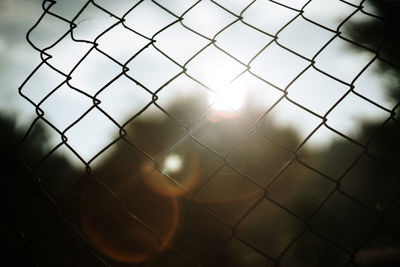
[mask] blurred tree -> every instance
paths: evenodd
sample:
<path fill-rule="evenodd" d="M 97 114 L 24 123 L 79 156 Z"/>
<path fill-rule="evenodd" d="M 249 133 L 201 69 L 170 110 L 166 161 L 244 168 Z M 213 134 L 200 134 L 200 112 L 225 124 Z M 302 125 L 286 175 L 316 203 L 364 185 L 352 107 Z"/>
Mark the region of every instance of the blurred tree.
<path fill-rule="evenodd" d="M 356 254 L 355 263 L 360 266 L 400 266 L 400 231 L 399 227 L 400 213 L 398 202 L 400 183 L 400 170 L 398 166 L 399 159 L 400 143 L 398 137 L 400 133 L 400 126 L 398 122 L 398 116 L 395 112 L 382 126 L 382 122 L 364 122 L 359 138 L 367 145 L 367 152 L 357 159 L 354 165 L 344 176 L 340 187 L 343 191 L 377 212 L 382 219 L 380 227 L 376 228 L 370 237 Z M 391 93 L 386 96 L 395 103 L 393 111 L 398 113 L 398 105 L 400 101 L 400 53 L 398 47 L 400 43 L 400 38 L 398 33 L 400 25 L 400 0 L 368 0 L 362 2 L 368 6 L 367 10 L 372 14 L 368 19 L 357 22 L 349 22 L 345 24 L 345 29 L 352 40 L 374 51 L 378 57 L 378 72 L 387 80 L 385 84 Z M 332 159 L 341 155 L 345 155 L 344 150 L 338 148 L 343 146 L 343 142 L 333 144 L 333 145 L 328 158 Z M 324 164 L 331 164 L 332 160 L 327 159 Z M 354 216 L 355 221 L 361 219 Z"/>
<path fill-rule="evenodd" d="M 400 24 L 400 18 L 398 14 L 400 10 L 400 0 L 366 0 L 368 1 L 362 1 L 372 8 L 372 14 L 377 17 L 369 16 L 369 19 L 358 22 L 354 22 L 346 23 L 344 28 L 355 42 L 363 45 L 375 51 L 380 59 L 382 59 L 379 63 L 379 71 L 387 77 L 391 76 L 392 78 L 386 85 L 392 90 L 392 94 L 388 96 L 395 99 L 397 104 L 400 100 L 400 52 L 398 48 L 400 41 L 400 37 L 398 33 Z"/>

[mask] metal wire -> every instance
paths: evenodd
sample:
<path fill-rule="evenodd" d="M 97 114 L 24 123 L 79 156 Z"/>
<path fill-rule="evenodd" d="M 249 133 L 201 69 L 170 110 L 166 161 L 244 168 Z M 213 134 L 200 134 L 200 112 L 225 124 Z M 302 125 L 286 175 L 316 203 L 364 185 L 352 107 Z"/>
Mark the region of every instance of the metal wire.
<path fill-rule="evenodd" d="M 336 251 L 346 259 L 341 266 L 360 266 L 360 251 L 383 229 L 399 242 L 399 232 L 383 223 L 400 197 L 399 187 L 385 207 L 373 208 L 341 187 L 351 171 L 366 158 L 384 167 L 385 172 L 392 172 L 399 179 L 399 166 L 394 166 L 371 151 L 371 145 L 390 124 L 397 124 L 396 113 L 399 103 L 390 110 L 359 92 L 355 84 L 371 65 L 379 60 L 396 69 L 397 65 L 379 54 L 385 42 L 373 49 L 353 40 L 342 33 L 345 23 L 358 14 L 384 21 L 387 19 L 366 11 L 364 7 L 365 0 L 356 5 L 353 1 L 337 1 L 354 9 L 333 29 L 307 17 L 306 9 L 313 1 L 309 0 L 300 8 L 295 8 L 284 1 L 251 0 L 239 13 L 234 12 L 231 6 L 222 4 L 218 1 L 208 1 L 213 7 L 230 14 L 234 18 L 232 22 L 221 28 L 210 38 L 185 24 L 185 19 L 191 10 L 195 10 L 203 1 L 197 1 L 180 14 L 176 14 L 162 1 L 150 1 L 159 9 L 176 19 L 150 36 L 146 36 L 129 26 L 128 18 L 145 0 L 138 1 L 125 11 L 121 17 L 94 0 L 88 0 L 71 20 L 51 11 L 56 1 L 45 0 L 42 4 L 43 14 L 27 33 L 26 38 L 32 47 L 40 53 L 41 62 L 28 76 L 19 88 L 19 94 L 35 108 L 36 116 L 20 145 L 27 143 L 35 127 L 41 123 L 51 128 L 61 137 L 61 142 L 38 160 L 33 166 L 24 166 L 29 172 L 26 182 L 34 185 L 56 211 L 58 220 L 49 226 L 49 235 L 54 235 L 61 240 L 73 240 L 69 255 L 62 255 L 58 260 L 67 266 L 126 266 L 111 257 L 103 255 L 89 240 L 76 217 L 80 212 L 80 205 L 68 203 L 82 190 L 82 185 L 88 180 L 101 189 L 106 198 L 114 202 L 146 229 L 162 244 L 165 232 L 160 232 L 143 220 L 131 207 L 129 196 L 140 184 L 159 171 L 182 192 L 178 200 L 203 214 L 205 218 L 213 218 L 221 229 L 222 241 L 212 247 L 205 247 L 206 253 L 197 254 L 181 245 L 167 244 L 166 250 L 175 260 L 174 266 L 221 266 L 225 265 L 241 266 L 232 254 L 227 256 L 232 263 L 219 263 L 228 247 L 235 242 L 253 252 L 264 260 L 262 266 L 295 266 L 285 260 L 310 235 L 319 240 L 320 246 L 327 246 L 326 251 Z M 190 73 L 190 63 L 202 56 L 206 49 L 211 47 L 227 56 L 242 66 L 244 70 L 234 78 L 231 83 L 245 75 L 250 75 L 282 93 L 275 103 L 255 120 L 239 113 L 235 119 L 249 125 L 227 150 L 222 152 L 200 138 L 194 132 L 198 124 L 212 109 L 211 103 L 189 123 L 185 124 L 159 102 L 160 96 L 168 85 L 180 77 L 188 79 L 210 91 L 215 90 Z M 240 217 L 234 222 L 220 215 L 211 207 L 198 202 L 197 198 L 203 188 L 224 170 L 228 170 L 243 178 L 246 184 L 259 193 L 245 209 Z M 328 117 L 350 95 L 368 102 L 387 114 L 387 119 L 363 142 L 347 135 L 330 124 Z M 190 190 L 172 175 L 165 172 L 159 164 L 165 152 L 175 148 L 184 140 L 189 140 L 191 148 L 196 147 L 214 159 L 215 165 L 195 190 Z M 311 211 L 306 216 L 272 194 L 273 188 L 294 165 L 316 176 L 319 182 L 329 184 L 328 188 Z M 154 163 L 152 170 L 120 190 L 103 181 L 92 164 L 109 150 L 122 144 L 144 161 Z M 319 119 L 320 123 L 293 148 L 262 130 L 263 122 L 275 109 L 278 104 L 285 101 L 294 104 L 299 110 Z M 290 97 L 289 90 L 307 70 L 314 70 L 326 78 L 337 82 L 348 89 L 324 114 L 318 114 Z M 353 146 L 357 151 L 338 176 L 334 176 L 319 166 L 307 161 L 307 144 L 317 131 L 325 127 L 332 133 Z M 97 111 L 104 115 L 119 132 L 119 136 L 99 151 L 88 162 L 69 142 L 68 133 L 92 111 Z M 122 124 L 102 108 L 99 95 L 117 80 L 125 77 L 151 95 L 151 101 Z M 177 137 L 154 155 L 145 149 L 129 136 L 130 126 L 145 112 L 153 107 L 171 121 L 179 130 Z M 330 45 L 338 39 L 374 55 L 350 83 L 318 67 L 318 57 Z M 235 162 L 236 151 L 247 145 L 246 141 L 255 136 L 263 140 L 272 148 L 286 155 L 285 161 L 267 182 L 259 180 Z M 84 173 L 75 174 L 78 178 L 72 181 L 61 197 L 55 197 L 42 182 L 40 171 L 60 148 L 65 148 L 81 161 L 85 168 Z M 254 62 L 275 45 L 305 62 L 306 66 L 282 87 L 257 74 L 252 68 Z M 46 117 L 46 113 L 42 106 L 63 84 L 93 103 L 78 119 L 64 129 L 60 129 Z M 149 48 L 153 48 L 167 60 L 181 70 L 157 88 L 148 88 L 130 72 L 128 65 Z M 120 67 L 120 72 L 92 95 L 71 83 L 77 68 L 87 60 L 88 56 L 97 52 Z M 332 37 L 310 57 L 297 52 L 281 43 L 279 37 L 299 17 L 324 31 L 331 33 Z M 224 49 L 217 41 L 217 37 L 236 24 L 240 24 L 271 39 L 248 61 L 244 62 Z M 175 25 L 180 25 L 186 30 L 206 41 L 205 45 L 182 64 L 157 46 L 158 36 Z M 99 39 L 118 26 L 142 37 L 148 43 L 123 63 L 101 49 L 98 44 Z M 267 32 L 248 22 L 245 12 L 261 1 L 293 12 L 294 16 L 275 32 Z M 73 33 L 78 27 L 78 17 L 91 5 L 109 15 L 115 22 L 91 40 L 79 40 Z M 68 37 L 76 43 L 84 43 L 90 46 L 88 50 L 67 74 L 51 64 L 51 49 Z M 65 78 L 38 103 L 31 99 L 24 91 L 26 84 L 37 74 L 38 70 L 46 66 Z M 32 40 L 31 34 L 46 16 L 69 24 L 69 30 L 64 33 L 53 43 L 45 48 L 39 48 Z M 357 232 L 360 226 L 348 222 L 356 219 L 346 213 L 349 206 L 370 218 L 367 229 L 362 233 L 355 244 L 349 245 L 336 238 L 335 223 L 338 219 L 348 225 L 348 229 L 337 229 L 341 232 Z M 279 211 L 286 220 L 278 222 L 273 226 L 286 241 L 276 249 L 265 249 L 269 244 L 257 241 L 257 237 L 270 232 L 268 221 L 263 216 L 274 218 Z M 320 216 L 336 202 L 344 202 L 333 211 L 332 225 L 324 227 L 317 223 Z M 167 266 L 167 260 L 162 260 L 156 251 L 147 259 L 131 265 L 152 266 Z M 55 266 L 54 262 L 46 262 L 39 252 L 29 252 L 33 263 L 39 266 Z M 29 247 L 35 247 L 46 234 L 42 232 L 25 240 Z M 297 230 L 289 235 L 280 225 L 284 225 L 294 220 Z M 185 226 L 206 235 L 208 230 L 199 226 Z M 259 226 L 252 228 L 247 225 L 257 221 L 254 214 L 259 215 Z M 103 222 L 99 221 L 97 226 L 107 232 Z M 46 243 L 48 250 L 52 251 L 54 244 Z M 186 237 L 185 230 L 181 237 L 190 239 L 190 232 Z M 252 229 L 260 232 L 255 235 L 250 233 Z M 211 228 L 209 235 L 217 235 Z M 315 188 L 316 192 L 325 189 Z"/>

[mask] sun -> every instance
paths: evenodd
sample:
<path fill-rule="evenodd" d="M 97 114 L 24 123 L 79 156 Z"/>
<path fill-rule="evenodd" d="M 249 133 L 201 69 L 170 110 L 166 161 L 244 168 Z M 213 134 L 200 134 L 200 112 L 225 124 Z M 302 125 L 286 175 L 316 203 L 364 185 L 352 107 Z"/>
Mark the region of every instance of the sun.
<path fill-rule="evenodd" d="M 213 110 L 217 112 L 228 113 L 232 112 L 236 112 L 243 106 L 246 96 L 245 86 L 242 82 L 238 81 L 234 81 L 234 82 L 221 86 L 214 88 L 214 92 L 210 93 L 209 98 L 209 102 Z"/>

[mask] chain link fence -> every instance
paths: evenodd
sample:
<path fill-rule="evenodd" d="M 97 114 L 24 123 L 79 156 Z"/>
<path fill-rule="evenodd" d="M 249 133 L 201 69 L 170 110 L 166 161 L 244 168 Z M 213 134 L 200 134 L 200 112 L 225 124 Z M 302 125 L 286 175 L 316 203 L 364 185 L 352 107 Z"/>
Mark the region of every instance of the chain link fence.
<path fill-rule="evenodd" d="M 395 96 L 398 70 L 396 48 L 396 21 L 389 11 L 397 7 L 397 1 L 384 1 L 387 9 L 361 1 L 266 1 L 121 1 L 116 4 L 97 0 L 75 4 L 43 0 L 43 13 L 27 34 L 27 40 L 40 55 L 41 61 L 19 88 L 19 93 L 35 108 L 36 116 L 17 149 L 21 163 L 8 163 L 13 173 L 4 190 L 9 204 L 9 257 L 15 262 L 39 266 L 391 266 L 400 263 L 399 228 L 398 100 L 394 95 L 386 102 L 364 88 L 374 85 L 360 81 L 372 71 L 394 74 L 390 81 Z M 355 132 L 343 126 L 342 118 L 361 112 L 374 119 L 361 117 Z M 50 33 L 41 44 L 35 43 L 33 36 L 47 23 Z M 279 123 L 282 113 L 289 113 L 294 125 Z M 53 145 L 44 145 L 47 132 L 58 138 Z M 360 57 L 337 61 L 347 50 Z M 39 86 L 32 89 L 28 83 L 40 76 Z M 332 52 L 336 44 L 341 47 L 339 55 Z M 252 93 L 246 100 L 244 88 Z M 52 74 L 57 76 L 56 82 L 49 79 Z M 180 89 L 194 94 L 179 94 Z M 319 146 L 322 141 L 331 145 Z M 340 13 L 340 22 L 334 15 Z"/>

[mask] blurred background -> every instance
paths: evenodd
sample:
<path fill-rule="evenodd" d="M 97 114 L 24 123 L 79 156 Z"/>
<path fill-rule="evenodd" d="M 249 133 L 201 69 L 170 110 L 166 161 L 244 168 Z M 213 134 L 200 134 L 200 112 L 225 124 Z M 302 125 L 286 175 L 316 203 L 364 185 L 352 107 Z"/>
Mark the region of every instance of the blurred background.
<path fill-rule="evenodd" d="M 3 172 L 1 202 L 5 215 L 1 221 L 2 237 L 5 241 L 4 257 L 14 266 L 393 266 L 400 265 L 400 195 L 398 120 L 400 94 L 399 83 L 398 20 L 399 0 L 310 0 L 264 0 L 164 1 L 160 0 L 74 1 L 0 0 L 1 160 Z"/>

